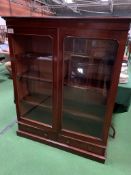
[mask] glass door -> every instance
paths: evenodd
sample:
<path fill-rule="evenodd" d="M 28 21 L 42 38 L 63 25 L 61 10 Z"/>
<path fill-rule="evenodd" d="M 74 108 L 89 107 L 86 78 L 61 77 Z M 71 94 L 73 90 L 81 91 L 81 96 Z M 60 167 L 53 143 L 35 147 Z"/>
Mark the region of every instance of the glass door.
<path fill-rule="evenodd" d="M 38 122 L 52 126 L 53 114 L 53 61 L 54 63 L 53 54 L 53 37 L 52 37 L 48 35 L 42 36 L 44 35 L 38 36 L 40 35 L 26 35 L 18 34 L 13 37 L 14 47 L 15 65 L 17 88 L 18 100 L 20 117 L 29 120 Z"/>
<path fill-rule="evenodd" d="M 95 39 L 84 38 L 68 36 L 64 40 L 64 49 L 63 53 L 64 63 L 63 80 L 64 78 L 63 85 L 63 98 L 62 121 L 62 130 L 70 132 L 77 134 L 89 135 L 95 137 L 100 138 L 102 137 L 102 133 L 107 101 L 109 91 L 112 77 L 111 76 L 112 71 L 115 60 L 116 55 L 118 46 L 117 41 L 113 40 Z"/>

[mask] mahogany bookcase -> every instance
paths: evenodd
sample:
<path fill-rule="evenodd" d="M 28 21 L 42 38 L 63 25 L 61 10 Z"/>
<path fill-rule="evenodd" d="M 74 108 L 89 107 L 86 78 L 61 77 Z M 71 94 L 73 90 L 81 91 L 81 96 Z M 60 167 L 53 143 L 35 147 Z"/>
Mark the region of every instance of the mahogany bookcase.
<path fill-rule="evenodd" d="M 118 85 L 119 77 L 129 26 L 131 18 L 104 17 L 76 17 L 49 17 L 45 18 L 13 17 L 5 17 L 7 24 L 12 66 L 16 105 L 18 121 L 18 135 L 50 145 L 102 162 L 105 162 L 105 154 L 107 145 L 109 130 L 111 123 L 113 109 Z"/>

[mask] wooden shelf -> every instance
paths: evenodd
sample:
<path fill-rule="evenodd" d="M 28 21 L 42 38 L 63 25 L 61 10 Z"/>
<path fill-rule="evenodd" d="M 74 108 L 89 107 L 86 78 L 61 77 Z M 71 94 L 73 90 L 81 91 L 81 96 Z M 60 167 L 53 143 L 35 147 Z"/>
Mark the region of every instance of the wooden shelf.
<path fill-rule="evenodd" d="M 79 82 L 75 83 L 71 82 L 71 81 L 70 79 L 69 83 L 67 79 L 64 79 L 64 86 L 66 86 L 79 89 L 84 89 L 82 90 L 86 89 L 87 89 L 87 90 L 92 88 L 97 90 L 101 92 L 102 94 L 103 92 L 105 87 L 103 86 L 105 85 L 101 86 L 100 87 L 101 83 L 101 82 L 104 83 L 104 82 L 100 81 L 97 85 L 96 83 L 96 86 L 90 82 L 91 83 L 87 82 L 84 84 L 86 85 L 82 84 L 77 83 Z M 109 81 L 105 82 L 107 83 L 109 83 Z"/>
<path fill-rule="evenodd" d="M 20 58 L 25 59 L 27 59 L 24 61 L 27 61 L 34 60 L 32 61 L 36 60 L 36 61 L 40 60 L 44 60 L 45 62 L 45 60 L 50 61 L 52 61 L 52 55 L 51 55 L 47 53 L 40 53 L 32 52 L 30 53 L 25 53 L 19 54 L 15 54 L 15 58 L 20 59 Z"/>
<path fill-rule="evenodd" d="M 42 94 L 33 94 L 29 95 L 23 98 L 21 101 L 23 104 L 23 102 L 31 105 L 35 107 L 42 107 L 46 109 L 52 109 L 51 100 L 51 96 Z M 98 117 L 95 113 L 94 115 L 93 112 L 95 110 L 95 106 L 94 108 L 92 111 L 92 113 L 88 113 L 88 111 L 82 112 L 83 111 L 79 111 L 81 110 L 79 109 L 83 107 L 77 108 L 77 106 L 75 106 L 75 100 L 74 102 L 74 106 L 72 107 L 68 105 L 64 106 L 63 111 L 64 113 L 68 113 L 75 116 L 75 117 L 80 118 L 84 120 L 92 120 L 96 122 L 103 122 L 103 118 L 102 117 L 98 115 Z M 104 108 L 104 105 L 100 105 L 98 106 L 97 104 L 96 108 L 101 107 L 99 108 Z M 89 108 L 88 105 L 87 108 Z M 103 113 L 102 111 L 101 114 Z M 93 104 L 92 106 L 94 106 Z"/>
<path fill-rule="evenodd" d="M 51 81 L 53 80 L 42 77 L 39 77 L 39 72 L 35 71 L 31 71 L 33 72 L 26 72 L 22 74 L 18 74 L 17 77 L 19 79 L 27 79 L 31 80 L 44 82 L 51 83 L 53 82 Z"/>
<path fill-rule="evenodd" d="M 64 99 L 63 112 L 66 113 L 70 114 L 81 119 L 86 120 L 91 120 L 97 122 L 103 122 L 103 120 L 105 113 L 105 105 L 103 104 L 98 104 L 92 103 L 92 104 L 87 101 L 83 103 L 78 103 L 74 97 L 74 100 L 66 99 Z"/>
<path fill-rule="evenodd" d="M 52 109 L 51 102 L 52 104 L 51 100 L 51 96 L 44 94 L 33 94 L 26 96 L 20 101 L 22 102 L 30 104 L 30 105 L 43 107 L 48 109 Z"/>
<path fill-rule="evenodd" d="M 103 122 L 103 118 L 101 118 L 98 116 L 93 115 L 82 112 L 77 111 L 72 109 L 65 109 L 67 108 L 63 109 L 63 112 L 68 113 L 75 116 L 76 117 L 77 117 L 86 121 L 87 120 L 92 120 L 96 122 Z"/>
<path fill-rule="evenodd" d="M 95 63 L 101 63 L 99 62 L 104 61 L 104 57 L 94 57 L 90 55 L 87 55 L 87 53 L 85 54 L 78 54 L 70 51 L 66 51 L 64 52 L 65 54 L 65 58 L 68 53 L 69 56 L 70 54 L 69 59 L 71 59 L 71 57 L 76 57 L 85 58 L 88 60 L 86 61 L 93 60 L 94 62 Z"/>

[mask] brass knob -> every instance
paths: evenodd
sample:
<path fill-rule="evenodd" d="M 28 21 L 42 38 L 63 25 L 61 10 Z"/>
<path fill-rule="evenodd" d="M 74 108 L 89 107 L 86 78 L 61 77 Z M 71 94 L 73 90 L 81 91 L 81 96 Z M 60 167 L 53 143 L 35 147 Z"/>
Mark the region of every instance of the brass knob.
<path fill-rule="evenodd" d="M 66 140 L 66 144 L 69 144 L 71 142 L 68 140 Z"/>
<path fill-rule="evenodd" d="M 47 133 L 44 133 L 44 136 L 47 137 L 48 136 Z"/>

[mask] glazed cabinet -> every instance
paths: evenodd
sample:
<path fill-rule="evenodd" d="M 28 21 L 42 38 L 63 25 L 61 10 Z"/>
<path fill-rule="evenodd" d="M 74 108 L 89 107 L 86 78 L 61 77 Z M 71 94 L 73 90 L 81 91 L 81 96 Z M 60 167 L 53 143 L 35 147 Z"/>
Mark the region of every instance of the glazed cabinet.
<path fill-rule="evenodd" d="M 7 22 L 9 43 L 10 47 L 11 58 L 13 73 L 13 77 L 18 123 L 18 129 L 17 134 L 31 139 L 57 147 L 101 162 L 105 162 L 105 153 L 107 145 L 109 131 L 117 88 L 120 70 L 126 42 L 130 19 L 124 18 L 96 18 L 92 17 L 88 18 L 62 18 L 58 17 L 46 18 L 22 18 L 13 17 L 9 18 L 5 18 Z"/>

